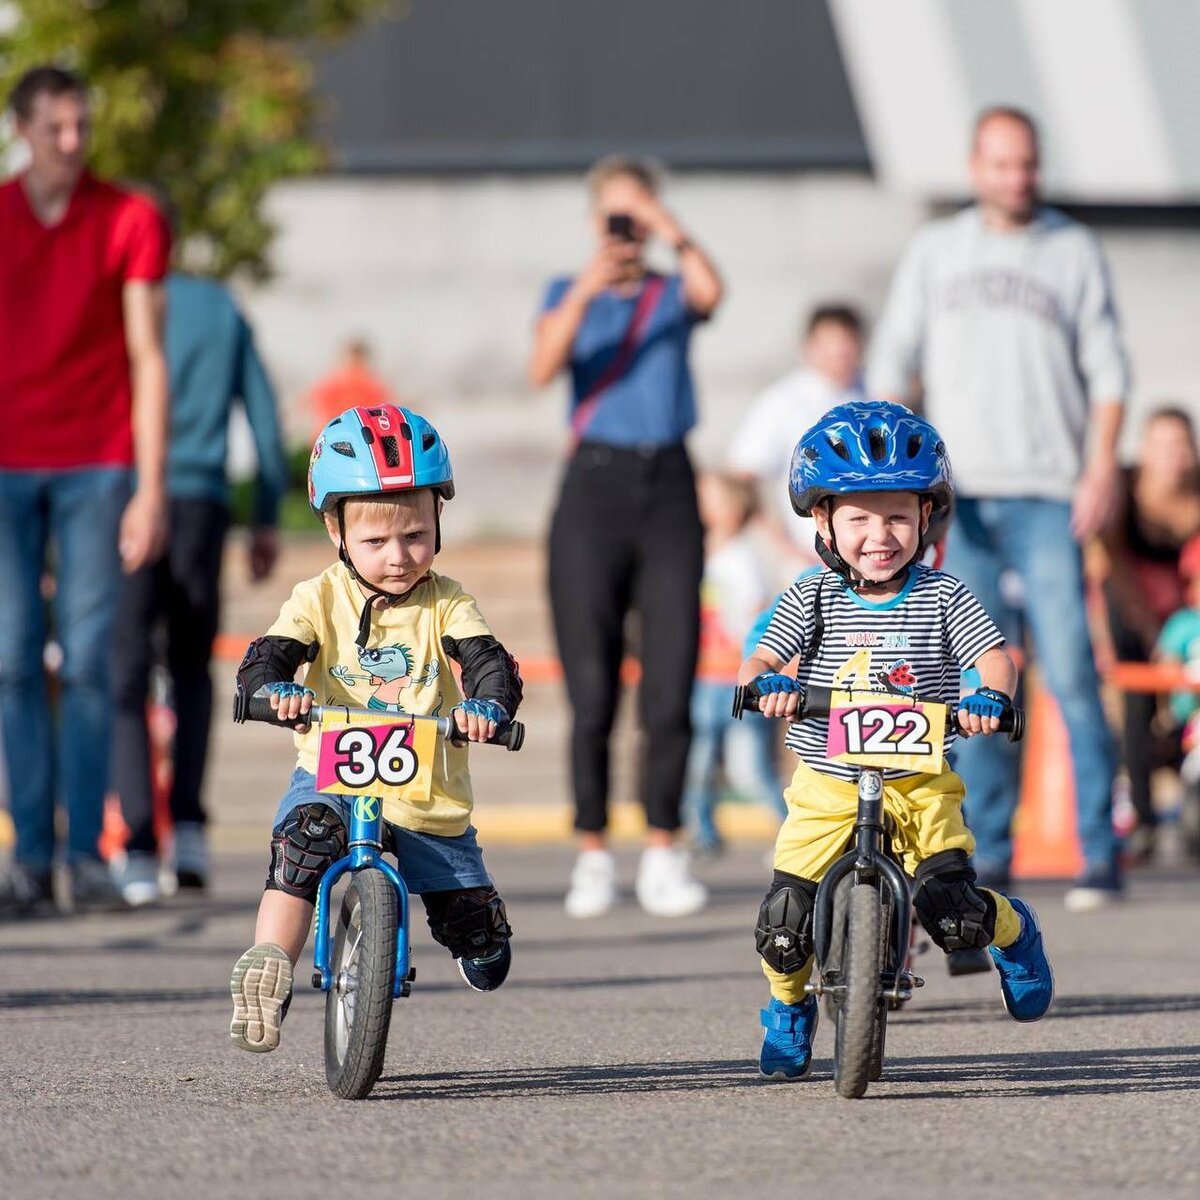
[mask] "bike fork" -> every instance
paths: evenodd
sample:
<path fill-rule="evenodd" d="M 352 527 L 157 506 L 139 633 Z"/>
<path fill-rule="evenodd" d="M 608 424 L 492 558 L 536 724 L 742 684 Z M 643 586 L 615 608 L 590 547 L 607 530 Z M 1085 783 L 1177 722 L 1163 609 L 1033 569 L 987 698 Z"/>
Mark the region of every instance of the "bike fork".
<path fill-rule="evenodd" d="M 834 935 L 842 932 L 833 928 L 834 900 L 838 886 L 851 872 L 856 876 L 855 885 L 886 887 L 891 894 L 892 920 L 888 935 L 889 955 L 881 985 L 881 999 L 900 1002 L 910 999 L 913 988 L 923 986 L 924 982 L 907 968 L 912 907 L 911 894 L 906 876 L 884 850 L 883 772 L 877 768 L 863 767 L 859 773 L 856 821 L 854 827 L 854 848 L 842 855 L 829 869 L 819 885 L 814 908 L 814 947 L 818 970 L 805 991 L 819 996 L 839 993 L 844 985 L 826 983 L 821 967 L 828 957 Z"/>
<path fill-rule="evenodd" d="M 315 910 L 313 987 L 328 993 L 334 983 L 330 965 L 329 900 L 333 886 L 344 873 L 376 868 L 387 877 L 397 895 L 398 917 L 396 936 L 396 966 L 393 987 L 393 998 L 407 997 L 416 971 L 410 965 L 409 924 L 409 892 L 401 876 L 383 857 L 382 831 L 383 827 L 382 804 L 377 798 L 356 796 L 352 799 L 348 853 L 325 871 L 318 885 Z"/>

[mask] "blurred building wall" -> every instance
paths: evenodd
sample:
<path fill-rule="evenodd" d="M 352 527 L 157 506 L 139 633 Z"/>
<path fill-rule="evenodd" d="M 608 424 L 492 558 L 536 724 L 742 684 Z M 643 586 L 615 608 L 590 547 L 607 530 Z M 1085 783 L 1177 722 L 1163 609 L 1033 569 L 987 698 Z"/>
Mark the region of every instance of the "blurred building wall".
<path fill-rule="evenodd" d="M 460 484 L 450 534 L 540 531 L 547 519 L 564 447 L 562 386 L 557 384 L 535 395 L 524 380 L 524 365 L 543 284 L 552 274 L 573 271 L 590 249 L 582 184 L 575 174 L 331 178 L 287 185 L 274 192 L 270 209 L 280 227 L 274 283 L 244 295 L 263 349 L 281 390 L 297 441 L 309 435 L 299 401 L 312 382 L 332 365 L 342 340 L 361 333 L 375 344 L 381 375 L 440 425 L 452 449 Z M 798 320 L 815 301 L 837 297 L 859 303 L 873 317 L 881 306 L 896 259 L 928 208 L 857 174 L 792 172 L 678 174 L 669 185 L 666 199 L 715 257 L 729 284 L 728 300 L 710 327 L 697 331 L 694 358 L 703 419 L 692 443 L 702 461 L 718 462 L 730 430 L 755 392 L 793 364 Z M 1200 229 L 1099 228 L 1114 274 L 1136 376 L 1135 413 L 1165 397 L 1181 399 L 1200 415 L 1200 341 L 1194 334 L 1200 266 Z"/>

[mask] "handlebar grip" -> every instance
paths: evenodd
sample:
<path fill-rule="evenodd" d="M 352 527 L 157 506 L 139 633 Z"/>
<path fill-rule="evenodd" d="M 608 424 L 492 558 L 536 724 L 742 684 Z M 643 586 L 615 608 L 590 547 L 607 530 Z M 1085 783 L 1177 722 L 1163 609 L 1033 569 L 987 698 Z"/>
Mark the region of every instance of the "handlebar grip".
<path fill-rule="evenodd" d="M 489 739 L 483 744 L 488 745 L 504 745 L 511 753 L 520 750 L 523 744 L 525 736 L 525 727 L 522 722 L 513 720 L 499 727 L 495 736 Z M 462 746 L 470 744 L 468 738 L 458 729 L 456 725 L 452 725 L 449 739 L 452 744 Z"/>
<path fill-rule="evenodd" d="M 246 720 L 272 724 L 285 728 L 291 729 L 298 723 L 297 719 L 286 720 L 280 718 L 276 710 L 271 707 L 269 695 L 254 695 L 248 699 L 246 707 Z"/>
<path fill-rule="evenodd" d="M 832 689 L 815 685 L 807 688 L 794 719 L 799 720 L 829 716 Z M 746 711 L 758 711 L 760 697 L 751 690 L 749 685 L 738 685 L 734 691 L 732 715 L 739 720 Z M 1009 714 L 1001 719 L 1000 730 L 1008 733 L 1009 742 L 1017 742 L 1023 738 L 1025 730 L 1025 712 L 1014 706 Z M 947 706 L 947 732 L 957 732 L 957 706 Z M 919 701 L 919 697 L 905 697 Z M 880 693 L 881 697 L 885 697 L 887 693 Z"/>

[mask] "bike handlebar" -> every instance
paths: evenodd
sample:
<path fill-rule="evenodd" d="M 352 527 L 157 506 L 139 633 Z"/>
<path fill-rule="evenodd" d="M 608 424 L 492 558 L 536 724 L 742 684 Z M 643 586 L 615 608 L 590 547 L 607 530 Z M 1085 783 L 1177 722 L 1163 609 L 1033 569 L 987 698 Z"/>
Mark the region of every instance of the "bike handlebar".
<path fill-rule="evenodd" d="M 814 685 L 806 688 L 801 695 L 800 704 L 792 720 L 827 717 L 830 711 L 832 695 L 835 689 Z M 740 719 L 745 711 L 758 711 L 760 696 L 751 690 L 751 685 L 738 685 L 734 690 L 733 717 Z M 1023 710 L 1013 706 L 1010 712 L 1001 718 L 1000 729 L 1008 733 L 1010 742 L 1017 742 L 1024 736 L 1025 716 Z M 945 701 L 900 694 L 872 693 L 878 696 L 881 702 L 896 703 L 934 703 L 945 704 Z M 955 706 L 947 705 L 946 732 L 960 732 L 957 721 L 957 710 Z"/>
<path fill-rule="evenodd" d="M 314 705 L 305 715 L 310 723 L 319 723 L 324 715 L 349 717 L 379 718 L 400 715 L 406 720 L 435 721 L 438 726 L 438 733 L 455 745 L 467 745 L 469 740 L 458 728 L 453 718 L 449 716 L 439 717 L 410 714 L 394 714 L 366 708 L 335 705 Z M 255 695 L 250 697 L 247 706 L 246 719 L 292 729 L 297 723 L 296 719 L 284 720 L 279 718 L 277 711 L 271 707 L 269 695 Z M 525 729 L 523 723 L 513 720 L 499 727 L 495 736 L 482 744 L 503 745 L 510 751 L 518 751 L 524 743 Z"/>

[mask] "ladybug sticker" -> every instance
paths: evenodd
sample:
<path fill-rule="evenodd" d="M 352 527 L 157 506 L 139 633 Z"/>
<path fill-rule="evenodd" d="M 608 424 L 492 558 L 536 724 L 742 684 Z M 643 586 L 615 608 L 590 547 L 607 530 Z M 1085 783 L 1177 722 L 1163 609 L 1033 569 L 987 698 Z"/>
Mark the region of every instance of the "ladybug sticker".
<path fill-rule="evenodd" d="M 917 684 L 917 679 L 910 662 L 906 659 L 898 659 L 885 669 L 876 673 L 876 680 L 886 691 L 897 694 L 914 695 Z"/>

